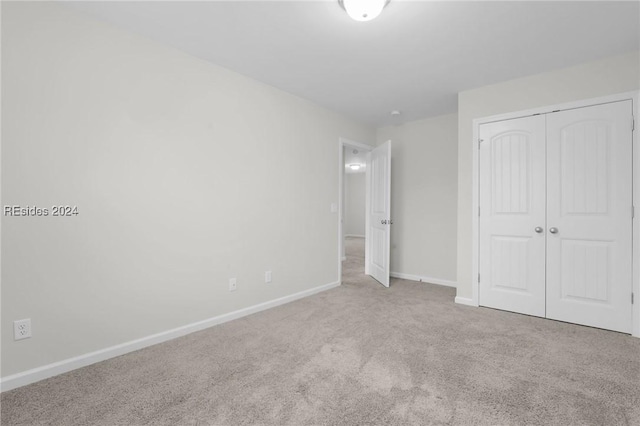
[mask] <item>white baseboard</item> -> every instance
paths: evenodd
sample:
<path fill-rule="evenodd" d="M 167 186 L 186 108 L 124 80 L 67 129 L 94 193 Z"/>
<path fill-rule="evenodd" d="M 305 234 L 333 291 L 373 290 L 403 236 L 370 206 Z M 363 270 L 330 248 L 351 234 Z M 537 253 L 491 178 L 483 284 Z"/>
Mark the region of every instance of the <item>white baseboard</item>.
<path fill-rule="evenodd" d="M 345 237 L 360 238 L 365 238 L 365 235 L 348 234 L 345 234 Z"/>
<path fill-rule="evenodd" d="M 470 298 L 466 298 L 458 296 L 456 296 L 455 299 L 455 303 L 463 305 L 472 306 L 477 307 L 477 305 L 472 302 L 474 301 Z"/>
<path fill-rule="evenodd" d="M 197 322 L 117 345 L 57 362 L 8 376 L 0 379 L 0 391 L 3 392 L 23 386 L 102 361 L 170 340 L 217 325 L 275 307 L 325 291 L 339 286 L 341 282 L 337 281 L 283 297 Z"/>
<path fill-rule="evenodd" d="M 448 280 L 441 279 L 430 277 L 426 277 L 409 274 L 402 273 L 398 272 L 390 272 L 390 276 L 392 277 L 409 280 L 416 281 L 424 282 L 434 284 L 457 288 L 457 282 Z"/>

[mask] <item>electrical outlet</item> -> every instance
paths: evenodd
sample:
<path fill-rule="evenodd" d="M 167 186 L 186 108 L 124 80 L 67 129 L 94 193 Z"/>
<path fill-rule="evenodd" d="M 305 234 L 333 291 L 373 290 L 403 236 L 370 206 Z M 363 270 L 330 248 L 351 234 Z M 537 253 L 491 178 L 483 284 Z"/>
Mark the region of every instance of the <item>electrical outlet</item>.
<path fill-rule="evenodd" d="M 14 321 L 14 340 L 20 340 L 30 338 L 32 337 L 31 328 L 31 319 L 24 319 L 22 320 Z"/>
<path fill-rule="evenodd" d="M 229 281 L 229 291 L 236 291 L 237 287 L 237 282 L 236 278 L 230 278 Z"/>
<path fill-rule="evenodd" d="M 266 271 L 265 274 L 265 283 L 270 283 L 272 280 L 272 271 Z"/>

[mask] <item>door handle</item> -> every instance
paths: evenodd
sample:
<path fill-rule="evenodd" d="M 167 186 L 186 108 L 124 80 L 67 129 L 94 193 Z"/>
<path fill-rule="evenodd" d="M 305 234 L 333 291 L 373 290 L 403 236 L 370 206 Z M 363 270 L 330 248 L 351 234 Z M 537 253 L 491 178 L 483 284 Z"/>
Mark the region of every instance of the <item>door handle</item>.
<path fill-rule="evenodd" d="M 535 230 L 536 233 L 541 233 L 543 232 L 543 228 L 541 227 L 536 227 Z"/>
<path fill-rule="evenodd" d="M 393 223 L 393 221 L 391 220 L 381 220 L 381 224 L 384 225 L 392 225 Z"/>
<path fill-rule="evenodd" d="M 550 233 L 554 234 L 558 233 L 558 229 L 555 227 L 551 227 L 549 230 Z"/>

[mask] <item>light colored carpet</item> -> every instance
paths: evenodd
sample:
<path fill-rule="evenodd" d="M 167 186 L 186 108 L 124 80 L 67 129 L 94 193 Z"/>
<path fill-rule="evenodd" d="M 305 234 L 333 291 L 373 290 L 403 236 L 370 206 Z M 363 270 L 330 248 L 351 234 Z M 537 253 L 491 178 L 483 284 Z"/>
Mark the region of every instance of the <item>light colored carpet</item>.
<path fill-rule="evenodd" d="M 439 424 L 640 425 L 640 339 L 612 332 L 482 308 L 454 305 L 454 289 L 422 283 L 394 280 L 388 290 L 363 275 L 362 239 L 349 239 L 344 283 L 341 287 L 261 313 L 2 394 L 2 425 L 231 425 L 254 424 L 326 425 L 361 424 Z"/>

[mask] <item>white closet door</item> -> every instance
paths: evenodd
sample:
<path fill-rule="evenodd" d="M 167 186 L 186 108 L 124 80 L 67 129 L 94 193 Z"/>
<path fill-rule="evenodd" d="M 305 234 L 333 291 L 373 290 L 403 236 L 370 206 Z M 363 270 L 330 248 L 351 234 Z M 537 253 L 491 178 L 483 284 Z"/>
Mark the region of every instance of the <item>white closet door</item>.
<path fill-rule="evenodd" d="M 554 319 L 624 332 L 631 332 L 632 250 L 632 133 L 631 125 L 632 109 L 631 101 L 625 101 L 547 114 L 548 187 L 547 214 L 547 317 Z"/>
<path fill-rule="evenodd" d="M 545 317 L 545 116 L 533 116 L 481 125 L 479 137 L 483 140 L 480 146 L 480 255 L 479 259 L 480 281 L 479 302 L 482 306 Z"/>

